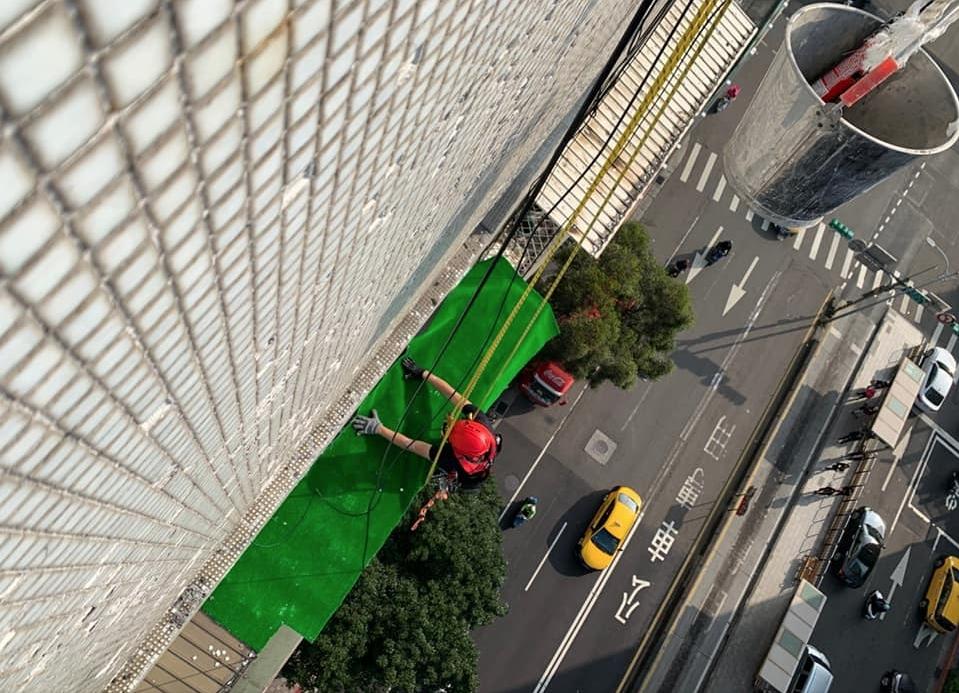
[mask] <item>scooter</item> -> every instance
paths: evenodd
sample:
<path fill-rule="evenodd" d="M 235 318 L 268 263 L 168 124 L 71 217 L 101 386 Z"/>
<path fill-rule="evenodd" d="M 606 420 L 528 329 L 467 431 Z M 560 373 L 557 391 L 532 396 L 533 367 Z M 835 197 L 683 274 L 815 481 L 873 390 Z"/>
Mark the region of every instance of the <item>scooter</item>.
<path fill-rule="evenodd" d="M 727 90 L 724 95 L 717 100 L 713 108 L 714 113 L 719 113 L 726 109 L 736 98 L 739 94 L 740 88 L 737 84 L 732 84 Z"/>
<path fill-rule="evenodd" d="M 728 241 L 722 241 L 711 248 L 707 253 L 705 257 L 705 261 L 707 266 L 711 265 L 728 255 L 731 251 L 732 243 Z"/>
<path fill-rule="evenodd" d="M 778 240 L 785 240 L 794 237 L 795 233 L 790 231 L 789 229 L 783 226 L 776 224 L 770 224 L 770 229 L 774 234 Z"/>
<path fill-rule="evenodd" d="M 689 264 L 688 260 L 684 259 L 678 259 L 667 267 L 667 272 L 668 276 L 675 278 L 688 268 Z"/>
<path fill-rule="evenodd" d="M 876 620 L 882 614 L 888 612 L 891 608 L 891 604 L 887 601 L 879 590 L 875 590 L 867 596 L 863 609 L 863 617 L 867 620 Z"/>
<path fill-rule="evenodd" d="M 529 495 L 523 502 L 513 518 L 512 523 L 513 528 L 519 527 L 535 516 L 538 498 Z"/>

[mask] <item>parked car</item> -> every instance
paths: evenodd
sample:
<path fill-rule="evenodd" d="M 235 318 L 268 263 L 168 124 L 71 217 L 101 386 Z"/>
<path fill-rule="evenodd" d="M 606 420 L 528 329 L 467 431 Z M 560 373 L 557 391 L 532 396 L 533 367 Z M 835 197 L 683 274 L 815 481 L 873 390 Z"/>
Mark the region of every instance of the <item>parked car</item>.
<path fill-rule="evenodd" d="M 603 570 L 609 566 L 621 544 L 638 518 L 642 504 L 642 499 L 636 491 L 626 486 L 617 486 L 606 495 L 577 546 L 578 557 L 584 566 L 593 570 Z"/>
<path fill-rule="evenodd" d="M 878 514 L 869 507 L 862 506 L 851 514 L 838 543 L 832 559 L 835 573 L 846 585 L 857 588 L 863 585 L 876 563 L 883 547 L 886 528 L 884 522 Z"/>
<path fill-rule="evenodd" d="M 908 674 L 893 669 L 884 673 L 880 681 L 881 693 L 918 693 L 918 688 Z"/>
<path fill-rule="evenodd" d="M 829 693 L 833 679 L 830 663 L 824 654 L 816 648 L 807 644 L 804 649 L 803 657 L 797 670 L 792 683 L 789 689 L 789 693 Z"/>
<path fill-rule="evenodd" d="M 924 620 L 930 627 L 938 632 L 943 633 L 955 630 L 959 624 L 959 570 L 959 557 L 953 556 L 939 557 L 935 563 L 926 594 L 919 604 Z"/>
<path fill-rule="evenodd" d="M 563 405 L 567 404 L 566 395 L 576 380 L 568 373 L 557 363 L 553 361 L 535 361 L 523 369 L 519 375 L 517 383 L 520 390 L 526 398 L 536 405 L 546 407 L 556 404 Z"/>
<path fill-rule="evenodd" d="M 923 360 L 922 369 L 925 374 L 925 378 L 916 402 L 918 407 L 929 412 L 934 412 L 938 411 L 948 395 L 956 377 L 956 360 L 949 351 L 940 347 L 935 347 L 928 352 Z"/>

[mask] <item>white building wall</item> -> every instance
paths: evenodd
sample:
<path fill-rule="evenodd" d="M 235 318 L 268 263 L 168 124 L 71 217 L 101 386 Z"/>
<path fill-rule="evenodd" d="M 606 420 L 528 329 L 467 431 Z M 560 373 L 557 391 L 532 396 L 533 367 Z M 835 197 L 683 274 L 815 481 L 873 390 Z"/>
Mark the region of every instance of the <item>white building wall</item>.
<path fill-rule="evenodd" d="M 636 5 L 624 0 L 161 0 L 5 0 L 0 3 L 0 478 L 0 690 L 92 691 L 102 689 L 232 531 L 304 438 L 348 387 L 371 350 L 449 250 L 463 240 L 596 75 Z"/>

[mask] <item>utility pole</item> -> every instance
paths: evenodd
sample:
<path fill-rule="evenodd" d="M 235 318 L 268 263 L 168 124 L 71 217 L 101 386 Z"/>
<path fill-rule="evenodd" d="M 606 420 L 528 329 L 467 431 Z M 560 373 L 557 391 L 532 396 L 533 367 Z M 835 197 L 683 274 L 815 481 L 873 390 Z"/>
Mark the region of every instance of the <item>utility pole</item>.
<path fill-rule="evenodd" d="M 830 306 L 824 313 L 821 325 L 883 302 L 885 298 L 850 310 L 844 310 L 851 306 L 855 306 L 872 297 L 886 292 L 900 290 L 921 306 L 930 301 L 929 295 L 921 290 L 927 287 L 950 278 L 959 276 L 959 272 L 949 272 L 948 257 L 939 249 L 946 263 L 945 270 L 929 281 L 919 286 L 915 285 L 913 280 L 926 273 L 936 269 L 935 265 L 915 273 L 908 277 L 902 278 L 895 275 L 883 264 L 876 264 L 876 270 L 890 278 L 891 282 L 866 292 L 857 299 L 847 302 L 840 306 Z M 864 243 L 855 240 L 855 234 L 852 229 L 837 219 L 832 219 L 828 226 L 838 233 L 849 241 L 851 248 L 855 242 L 861 248 L 860 252 L 866 253 L 867 249 Z M 959 335 L 959 329 L 953 326 L 953 331 Z M 938 250 L 933 241 L 930 245 Z"/>

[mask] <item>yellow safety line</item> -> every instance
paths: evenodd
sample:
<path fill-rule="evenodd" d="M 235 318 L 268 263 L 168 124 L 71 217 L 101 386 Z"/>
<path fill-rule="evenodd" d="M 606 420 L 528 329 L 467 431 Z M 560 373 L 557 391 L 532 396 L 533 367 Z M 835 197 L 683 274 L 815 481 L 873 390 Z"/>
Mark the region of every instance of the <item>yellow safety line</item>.
<path fill-rule="evenodd" d="M 499 345 L 552 258 L 561 246 L 591 197 L 626 146 L 662 87 L 672 76 L 673 72 L 686 56 L 687 52 L 718 0 L 706 0 L 697 12 L 626 127 L 567 222 L 547 247 L 544 258 L 482 358 L 451 414 L 455 421 L 461 415 L 465 400 L 469 398 Z M 555 277 L 552 284 L 507 358 L 503 362 L 494 382 L 498 379 L 541 313 L 599 217 L 647 139 L 715 29 L 732 0 L 724 0 L 723 7 L 710 27 L 651 122 L 642 139 L 623 167 L 587 228 L 583 231 L 570 256 Z M 426 478 L 431 478 L 443 447 L 447 443 L 452 426 L 447 425 Z"/>
<path fill-rule="evenodd" d="M 704 33 L 703 39 L 693 51 L 692 56 L 681 72 L 665 98 L 660 104 L 657 111 L 651 120 L 649 128 L 645 132 L 625 165 L 621 167 L 618 177 L 607 193 L 580 241 L 574 249 L 544 296 L 544 302 L 539 306 L 508 357 L 504 361 L 493 381 L 494 382 L 500 377 L 508 364 L 528 334 L 533 324 L 558 286 L 559 281 L 571 265 L 576 254 L 582 246 L 583 241 L 588 233 L 592 229 L 630 167 L 647 141 L 653 129 L 659 121 L 692 67 L 709 40 L 731 3 L 731 0 L 724 0 L 715 20 Z M 651 96 L 659 86 L 659 78 L 641 107 L 646 107 Z M 545 269 L 548 259 L 542 263 L 541 269 Z M 711 10 L 711 6 L 704 14 L 708 15 Z M 666 72 L 666 68 L 660 74 L 661 78 Z M 671 73 L 665 80 L 671 79 Z M 716 4 L 710 1 L 709 6 Z M 680 61 L 686 56 L 682 54 Z M 706 3 L 701 7 L 706 9 Z M 688 41 L 685 47 L 688 48 Z"/>

